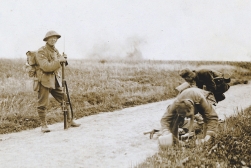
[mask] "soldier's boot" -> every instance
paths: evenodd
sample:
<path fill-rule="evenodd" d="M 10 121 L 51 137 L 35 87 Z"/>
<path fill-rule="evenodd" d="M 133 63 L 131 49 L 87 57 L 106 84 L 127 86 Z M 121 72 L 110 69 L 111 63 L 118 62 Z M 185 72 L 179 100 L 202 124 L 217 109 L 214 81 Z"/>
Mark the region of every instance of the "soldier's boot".
<path fill-rule="evenodd" d="M 71 110 L 69 106 L 67 106 L 67 117 L 68 127 L 79 127 L 81 124 L 76 123 L 73 119 L 71 112 Z"/>
<path fill-rule="evenodd" d="M 46 132 L 50 132 L 49 127 L 48 129 L 47 123 L 45 117 L 45 112 L 42 110 L 38 110 L 38 114 L 41 122 L 41 132 L 46 133 Z"/>
<path fill-rule="evenodd" d="M 50 130 L 47 125 L 47 122 L 43 123 L 41 125 L 41 132 L 46 133 L 46 132 L 50 132 Z"/>

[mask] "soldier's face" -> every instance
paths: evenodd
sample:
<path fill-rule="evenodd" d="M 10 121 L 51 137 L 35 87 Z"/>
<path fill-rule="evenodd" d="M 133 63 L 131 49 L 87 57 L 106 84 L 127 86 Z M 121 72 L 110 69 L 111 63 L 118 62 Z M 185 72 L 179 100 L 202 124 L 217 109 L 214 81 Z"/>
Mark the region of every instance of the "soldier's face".
<path fill-rule="evenodd" d="M 194 78 L 192 75 L 189 75 L 183 78 L 186 80 L 184 81 L 191 82 L 195 79 Z"/>
<path fill-rule="evenodd" d="M 190 110 L 186 113 L 186 117 L 190 117 L 189 118 L 194 115 L 194 106 L 192 106 Z"/>
<path fill-rule="evenodd" d="M 48 44 L 52 46 L 54 46 L 58 39 L 58 37 L 56 36 L 51 36 L 53 37 L 49 37 L 47 41 Z"/>
<path fill-rule="evenodd" d="M 27 52 L 26 55 L 29 56 L 30 56 L 30 52 Z"/>

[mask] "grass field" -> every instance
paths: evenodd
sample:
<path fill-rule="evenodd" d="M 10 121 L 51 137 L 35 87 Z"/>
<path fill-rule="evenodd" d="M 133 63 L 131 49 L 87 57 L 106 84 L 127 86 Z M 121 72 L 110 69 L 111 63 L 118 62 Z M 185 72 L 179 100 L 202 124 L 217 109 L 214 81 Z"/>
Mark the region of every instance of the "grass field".
<path fill-rule="evenodd" d="M 178 74 L 179 69 L 187 67 L 192 69 L 205 68 L 212 68 L 231 75 L 231 81 L 230 85 L 234 85 L 244 83 L 251 79 L 250 62 L 211 62 L 189 61 L 148 61 L 104 60 L 69 60 L 69 65 L 66 69 L 66 77 L 72 103 L 76 118 L 80 118 L 86 116 L 96 114 L 100 112 L 108 112 L 132 106 L 165 100 L 173 97 L 177 95 L 174 88 L 184 82 Z M 250 148 L 251 150 L 250 141 L 251 134 L 250 119 L 250 109 L 247 109 L 239 114 L 228 119 L 224 124 L 219 131 L 220 136 L 211 143 L 201 147 L 197 147 L 192 142 L 184 148 L 171 148 L 165 151 L 161 150 L 150 158 L 147 158 L 145 162 L 138 165 L 135 167 L 222 167 L 233 167 L 250 166 Z M 32 90 L 32 79 L 28 77 L 23 68 L 25 61 L 21 59 L 17 60 L 1 59 L 0 62 L 0 93 L 0 134 L 16 132 L 23 130 L 35 128 L 40 126 L 40 122 L 37 115 L 36 109 L 37 93 Z M 60 104 L 51 97 L 47 117 L 48 123 L 50 124 L 63 121 L 63 114 L 61 111 Z"/>
<path fill-rule="evenodd" d="M 145 60 L 139 61 L 117 60 L 69 60 L 69 65 L 66 69 L 66 78 L 72 103 L 76 119 L 101 112 L 106 112 L 142 104 L 160 101 L 176 96 L 175 87 L 184 82 L 182 78 L 178 76 L 178 72 L 181 68 L 188 67 L 192 69 L 203 68 L 212 68 L 231 75 L 231 85 L 247 82 L 251 78 L 250 63 L 246 62 L 219 62 L 179 61 L 149 61 Z M 40 126 L 40 122 L 37 115 L 36 109 L 37 93 L 32 90 L 32 78 L 29 78 L 23 68 L 25 61 L 21 59 L 17 60 L 5 59 L 1 59 L 0 62 L 0 93 L 0 133 L 4 133 L 17 132 L 22 130 L 34 128 Z M 61 111 L 60 104 L 53 99 L 55 98 L 50 98 L 50 103 L 47 116 L 47 120 L 49 124 L 63 121 L 63 115 Z"/>

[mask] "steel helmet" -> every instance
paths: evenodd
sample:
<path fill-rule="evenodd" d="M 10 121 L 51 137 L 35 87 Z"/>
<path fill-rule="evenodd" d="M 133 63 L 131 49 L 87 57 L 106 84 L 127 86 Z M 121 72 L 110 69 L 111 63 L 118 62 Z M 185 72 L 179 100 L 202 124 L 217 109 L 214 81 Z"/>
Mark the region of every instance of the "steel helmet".
<path fill-rule="evenodd" d="M 52 30 L 53 31 L 48 31 L 45 36 L 43 40 L 43 41 L 47 41 L 48 38 L 52 36 L 57 36 L 59 38 L 62 36 L 60 35 L 56 32 Z"/>

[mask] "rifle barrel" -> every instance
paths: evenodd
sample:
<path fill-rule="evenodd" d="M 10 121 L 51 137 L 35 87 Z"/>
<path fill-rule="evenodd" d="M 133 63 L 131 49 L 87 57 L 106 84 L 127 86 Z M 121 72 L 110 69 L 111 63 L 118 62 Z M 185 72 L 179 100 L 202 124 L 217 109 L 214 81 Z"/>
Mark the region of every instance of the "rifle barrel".
<path fill-rule="evenodd" d="M 65 75 L 64 71 L 65 67 L 65 63 L 63 61 L 62 66 L 62 90 L 63 94 L 62 99 L 62 108 L 64 116 L 64 129 L 67 129 L 67 112 L 65 98 Z"/>

